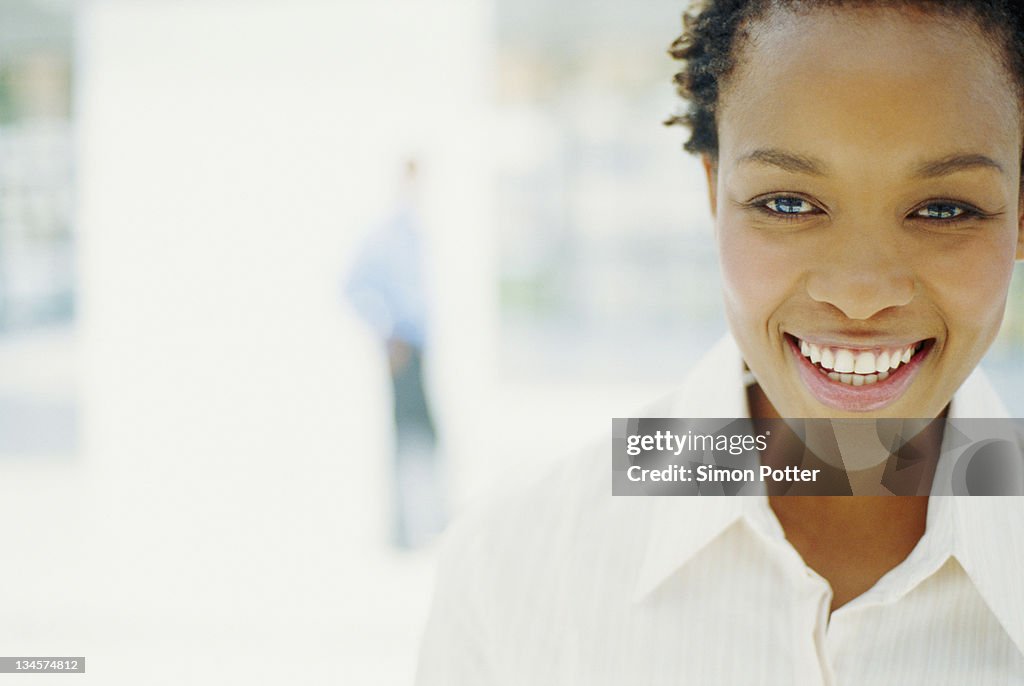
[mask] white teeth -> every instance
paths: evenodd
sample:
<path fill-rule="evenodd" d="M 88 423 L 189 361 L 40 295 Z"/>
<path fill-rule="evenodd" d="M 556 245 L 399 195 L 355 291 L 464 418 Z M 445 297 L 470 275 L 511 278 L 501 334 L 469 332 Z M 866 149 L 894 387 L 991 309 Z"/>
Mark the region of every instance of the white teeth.
<path fill-rule="evenodd" d="M 872 352 L 864 352 L 858 353 L 855 359 L 855 366 L 853 371 L 859 374 L 869 374 L 876 371 L 876 366 L 875 356 Z"/>
<path fill-rule="evenodd" d="M 917 345 L 911 345 L 904 349 L 894 350 L 883 350 L 877 354 L 872 351 L 855 351 L 850 349 L 821 346 L 800 340 L 800 349 L 803 356 L 810 359 L 811 363 L 820 365 L 820 371 L 832 380 L 856 386 L 873 384 L 888 379 L 892 370 L 896 369 L 902 364 L 908 363 L 915 353 Z"/>
<path fill-rule="evenodd" d="M 835 353 L 835 364 L 834 369 L 841 373 L 850 373 L 854 372 L 855 366 L 855 360 L 852 351 L 840 348 Z"/>
<path fill-rule="evenodd" d="M 888 372 L 884 372 L 880 374 L 861 375 L 857 374 L 840 374 L 836 372 L 829 372 L 827 375 L 830 380 L 835 381 L 854 386 L 871 385 L 888 378 Z"/>

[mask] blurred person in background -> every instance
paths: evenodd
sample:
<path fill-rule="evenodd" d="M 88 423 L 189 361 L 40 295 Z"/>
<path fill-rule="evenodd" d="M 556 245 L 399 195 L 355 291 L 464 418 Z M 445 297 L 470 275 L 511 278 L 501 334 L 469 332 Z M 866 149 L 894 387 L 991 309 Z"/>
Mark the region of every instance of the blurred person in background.
<path fill-rule="evenodd" d="M 385 349 L 391 378 L 394 424 L 393 499 L 393 544 L 402 549 L 415 549 L 429 542 L 442 530 L 445 520 L 441 471 L 435 427 L 424 383 L 424 355 L 428 338 L 430 305 L 426 285 L 422 222 L 417 207 L 418 165 L 411 159 L 405 163 L 395 208 L 365 238 L 351 267 L 344 289 L 349 301 Z"/>

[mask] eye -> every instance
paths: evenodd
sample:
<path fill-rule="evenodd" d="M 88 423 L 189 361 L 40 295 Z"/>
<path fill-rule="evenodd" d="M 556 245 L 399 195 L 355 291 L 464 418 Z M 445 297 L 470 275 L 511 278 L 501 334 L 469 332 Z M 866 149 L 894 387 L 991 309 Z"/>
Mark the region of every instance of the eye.
<path fill-rule="evenodd" d="M 771 212 L 779 214 L 790 215 L 799 215 L 810 214 L 816 212 L 817 208 L 809 202 L 799 197 L 788 197 L 784 196 L 769 199 L 763 203 L 764 207 Z"/>
<path fill-rule="evenodd" d="M 935 202 L 926 205 L 913 213 L 913 217 L 920 218 L 942 220 L 948 220 L 960 218 L 968 214 L 969 210 L 960 205 L 947 202 Z"/>

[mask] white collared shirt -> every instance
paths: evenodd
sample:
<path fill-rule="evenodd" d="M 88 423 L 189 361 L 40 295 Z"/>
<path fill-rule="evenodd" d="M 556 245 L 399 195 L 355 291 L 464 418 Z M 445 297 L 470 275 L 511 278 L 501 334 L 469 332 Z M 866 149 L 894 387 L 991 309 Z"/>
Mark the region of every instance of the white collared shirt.
<path fill-rule="evenodd" d="M 673 684 L 900 685 L 1024 684 L 1024 497 L 930 497 L 926 533 L 910 555 L 866 592 L 830 614 L 831 588 L 792 548 L 764 497 L 612 497 L 608 443 L 564 464 L 532 488 L 493 505 L 478 517 L 457 524 L 442 555 L 433 607 L 422 646 L 417 684 L 425 686 Z M 730 337 L 715 347 L 690 375 L 683 391 L 650 416 L 743 417 L 748 415 L 740 355 Z M 983 376 L 977 371 L 955 395 L 950 417 L 999 417 L 1006 412 Z"/>

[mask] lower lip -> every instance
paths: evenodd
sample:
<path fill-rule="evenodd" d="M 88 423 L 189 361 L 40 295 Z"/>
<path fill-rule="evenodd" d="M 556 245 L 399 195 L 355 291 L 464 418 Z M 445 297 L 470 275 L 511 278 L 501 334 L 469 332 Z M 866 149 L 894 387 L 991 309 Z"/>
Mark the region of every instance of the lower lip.
<path fill-rule="evenodd" d="M 851 412 L 867 412 L 881 409 L 891 404 L 901 397 L 916 377 L 921 365 L 932 349 L 931 343 L 926 343 L 922 350 L 914 355 L 908 363 L 902 364 L 883 381 L 859 386 L 854 386 L 830 379 L 805 357 L 800 352 L 799 345 L 793 337 L 787 335 L 786 339 L 797 363 L 801 379 L 818 401 L 835 409 Z"/>

